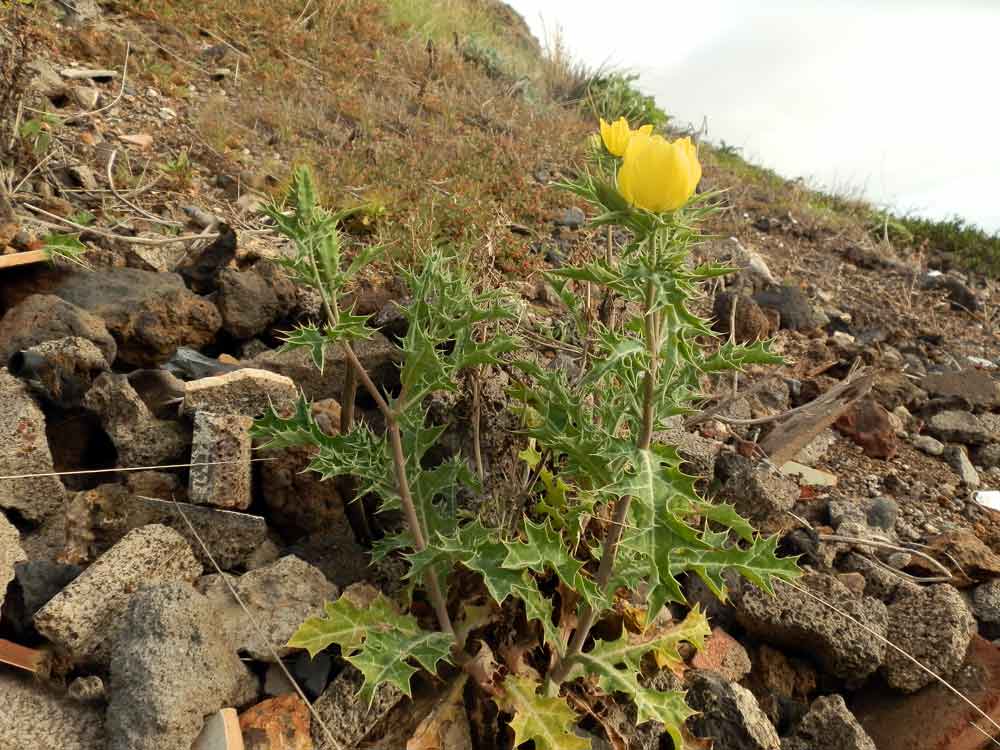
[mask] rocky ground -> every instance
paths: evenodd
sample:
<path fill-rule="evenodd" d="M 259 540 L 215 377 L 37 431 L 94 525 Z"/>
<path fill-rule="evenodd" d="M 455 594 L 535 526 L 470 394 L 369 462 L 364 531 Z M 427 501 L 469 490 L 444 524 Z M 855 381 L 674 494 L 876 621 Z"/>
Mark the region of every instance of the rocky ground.
<path fill-rule="evenodd" d="M 269 404 L 288 407 L 302 391 L 330 432 L 338 429 L 344 363 L 331 352 L 321 376 L 301 352 L 278 352 L 277 332 L 318 314 L 318 299 L 285 278 L 270 260 L 288 251 L 255 209 L 269 190 L 267 175 L 225 168 L 181 191 L 116 185 L 114 161 L 139 160 L 184 138 L 196 116 L 161 91 L 123 80 L 118 62 L 86 43 L 94 27 L 113 32 L 129 22 L 94 4 L 78 3 L 76 14 L 57 23 L 80 56 L 54 50 L 30 60 L 27 107 L 59 106 L 65 120 L 50 154 L 13 176 L 0 224 L 0 259 L 31 251 L 116 200 L 121 218 L 82 229 L 87 268 L 65 261 L 0 268 L 0 554 L 0 747 L 20 750 L 224 749 L 235 731 L 254 750 L 332 748 L 317 715 L 342 747 L 418 748 L 509 747 L 509 736 L 487 733 L 477 712 L 453 711 L 449 740 L 409 740 L 418 722 L 451 699 L 425 685 L 413 701 L 385 688 L 369 709 L 355 698 L 360 675 L 333 654 L 311 659 L 284 646 L 299 623 L 343 592 L 398 588 L 400 571 L 392 562 L 370 565 L 371 519 L 350 498 L 350 487 L 302 473 L 310 454 L 301 448 L 266 454 L 254 449 L 249 424 Z M 691 656 L 685 679 L 689 702 L 701 712 L 689 728 L 728 750 L 971 750 L 987 746 L 995 729 L 926 670 L 944 678 L 996 721 L 1000 715 L 1000 509 L 1000 426 L 1000 354 L 991 312 L 994 281 L 955 270 L 935 253 L 907 256 L 863 233 L 779 207 L 774 196 L 709 160 L 703 187 L 730 187 L 732 206 L 714 228 L 722 237 L 701 247 L 701 255 L 733 260 L 742 270 L 701 301 L 722 332 L 746 340 L 772 336 L 787 365 L 711 384 L 706 409 L 660 437 L 678 445 L 711 494 L 731 501 L 800 558 L 807 575 L 771 596 L 733 581 L 731 602 L 722 604 L 692 580 L 687 595 L 707 608 L 715 630 L 707 650 Z M 398 288 L 389 275 L 357 291 L 355 303 L 385 326 L 358 354 L 382 386 L 393 387 Z M 551 344 L 561 311 L 536 274 L 508 279 L 524 297 L 523 331 L 552 366 L 573 367 L 573 352 Z M 539 265 L 600 247 L 578 207 L 569 207 L 518 231 L 544 238 Z M 504 433 L 501 371 L 483 387 L 487 462 L 515 462 L 516 442 Z M 621 729 L 594 747 L 665 749 L 671 742 L 654 727 L 630 728 L 623 712 Z M 228 86 L 234 71 L 211 61 L 234 53 L 215 39 L 203 38 L 199 87 Z M 462 446 L 471 396 L 464 394 L 439 417 L 453 424 L 451 445 Z M 548 164 L 536 190 L 571 166 Z"/>

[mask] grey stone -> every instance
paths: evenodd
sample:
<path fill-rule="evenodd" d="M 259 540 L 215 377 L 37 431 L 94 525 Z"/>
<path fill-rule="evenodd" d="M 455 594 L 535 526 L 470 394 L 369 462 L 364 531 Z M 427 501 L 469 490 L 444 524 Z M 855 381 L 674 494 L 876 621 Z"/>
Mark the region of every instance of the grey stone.
<path fill-rule="evenodd" d="M 774 597 L 749 584 L 745 584 L 736 606 L 738 620 L 751 634 L 775 646 L 808 654 L 817 660 L 826 671 L 852 685 L 860 684 L 882 664 L 886 653 L 886 644 L 872 633 L 885 637 L 888 619 L 885 605 L 877 599 L 857 596 L 833 575 L 807 573 L 795 584 L 810 591 L 813 596 L 809 596 L 789 586 L 778 584 Z M 837 607 L 868 628 L 862 628 L 822 604 L 814 596 Z"/>
<path fill-rule="evenodd" d="M 90 340 L 80 337 L 67 337 L 47 341 L 15 353 L 8 362 L 11 373 L 30 381 L 47 400 L 66 408 L 78 407 L 82 398 L 91 386 L 95 377 L 110 367 L 100 349 Z"/>
<path fill-rule="evenodd" d="M 886 556 L 886 564 L 895 569 L 899 570 L 903 570 L 912 563 L 912 554 L 905 552 L 893 552 Z"/>
<path fill-rule="evenodd" d="M 887 637 L 892 642 L 942 677 L 948 679 L 962 664 L 975 629 L 975 620 L 959 591 L 947 583 L 924 587 L 901 587 L 889 607 Z M 883 670 L 886 681 L 890 686 L 911 694 L 934 681 L 933 677 L 896 651 L 892 649 L 887 651 Z"/>
<path fill-rule="evenodd" d="M 973 312 L 980 311 L 981 304 L 976 295 L 961 279 L 949 274 L 936 273 L 932 274 L 929 273 L 923 277 L 923 288 L 945 291 L 954 309 L 963 309 Z"/>
<path fill-rule="evenodd" d="M 781 750 L 877 750 L 875 744 L 848 709 L 842 696 L 835 694 L 819 697 L 814 701 L 791 737 L 782 739 Z"/>
<path fill-rule="evenodd" d="M 270 697 L 274 697 L 289 693 L 295 693 L 296 691 L 294 686 L 278 663 L 270 663 L 266 669 L 263 690 L 264 695 Z M 302 653 L 308 658 L 307 652 Z"/>
<path fill-rule="evenodd" d="M 816 311 L 804 292 L 797 286 L 784 285 L 779 287 L 769 288 L 757 293 L 753 298 L 756 303 L 762 307 L 777 310 L 780 316 L 780 327 L 793 330 L 805 330 L 817 328 L 823 325 L 824 321 L 820 313 Z"/>
<path fill-rule="evenodd" d="M 126 376 L 112 373 L 103 373 L 96 380 L 84 399 L 84 405 L 98 415 L 104 429 L 116 447 L 118 454 L 118 464 L 122 466 L 147 466 L 175 462 L 183 457 L 191 441 L 189 430 L 180 423 L 156 418 L 131 385 Z"/>
<path fill-rule="evenodd" d="M 151 366 L 167 361 L 179 346 L 200 347 L 212 340 L 221 326 L 221 317 L 215 305 L 188 290 L 179 274 L 155 272 L 132 268 L 103 268 L 98 271 L 75 271 L 53 290 L 54 294 L 100 317 L 118 344 L 118 357 L 126 363 L 137 366 Z"/>
<path fill-rule="evenodd" d="M 21 592 L 22 599 L 27 616 L 31 617 L 54 596 L 79 575 L 82 569 L 77 565 L 61 563 L 43 559 L 21 562 L 15 566 L 15 580 Z"/>
<path fill-rule="evenodd" d="M 201 568 L 186 540 L 173 530 L 161 525 L 150 525 L 132 531 L 88 568 L 37 612 L 34 619 L 37 630 L 68 655 L 75 663 L 108 664 L 111 642 L 124 625 L 122 617 L 134 593 L 141 588 L 171 581 L 193 581 L 201 574 Z"/>
<path fill-rule="evenodd" d="M 815 465 L 826 453 L 829 449 L 837 440 L 837 434 L 831 429 L 827 429 L 820 433 L 811 441 L 796 455 L 795 460 L 800 463 L 809 466 Z"/>
<path fill-rule="evenodd" d="M 975 452 L 973 457 L 975 464 L 985 469 L 992 469 L 1000 467 L 1000 443 L 992 443 L 979 447 Z"/>
<path fill-rule="evenodd" d="M 166 369 L 158 368 L 154 369 L 138 369 L 128 373 L 128 381 L 139 397 L 156 417 L 171 420 L 176 418 L 178 414 L 178 404 L 182 401 L 185 391 L 185 382 Z"/>
<path fill-rule="evenodd" d="M 944 452 L 944 444 L 930 435 L 916 435 L 912 437 L 913 446 L 929 455 L 936 456 L 941 456 Z"/>
<path fill-rule="evenodd" d="M 88 86 L 73 86 L 71 89 L 71 95 L 78 105 L 88 111 L 95 109 L 97 105 L 100 95 L 100 91 L 94 87 Z M 95 183 L 94 187 L 98 187 Z"/>
<path fill-rule="evenodd" d="M 334 480 L 321 480 L 320 475 L 307 468 L 316 453 L 316 448 L 308 446 L 293 446 L 286 449 L 267 451 L 264 455 L 271 460 L 260 463 L 261 493 L 273 524 L 280 529 L 289 531 L 294 534 L 315 533 L 348 527 L 343 500 L 339 491 L 339 483 Z"/>
<path fill-rule="evenodd" d="M 102 750 L 106 747 L 103 710 L 97 705 L 84 704 L 68 699 L 32 676 L 15 674 L 7 670 L 0 670 L 0 746 L 5 750 Z"/>
<path fill-rule="evenodd" d="M 0 370 L 0 433 L 4 438 L 0 443 L 0 476 L 53 473 L 53 462 L 46 436 L 46 423 L 44 415 L 24 384 L 12 376 L 4 369 Z M 14 510 L 28 521 L 39 522 L 61 510 L 65 491 L 57 476 L 44 476 L 0 481 L 0 509 Z"/>
<path fill-rule="evenodd" d="M 219 575 L 208 576 L 199 586 L 210 600 L 214 611 L 213 620 L 237 649 L 260 661 L 269 662 L 289 654 L 293 650 L 285 645 L 306 618 L 322 615 L 324 603 L 335 599 L 339 591 L 319 570 L 293 555 L 288 555 L 267 566 L 246 573 L 238 578 L 230 578 L 230 582 L 260 628 L 260 634 Z"/>
<path fill-rule="evenodd" d="M 298 348 L 286 351 L 268 351 L 245 363 L 250 366 L 275 372 L 291 378 L 299 389 L 312 401 L 329 398 L 341 399 L 343 382 L 348 365 L 341 346 L 332 346 L 325 349 L 323 373 L 319 371 L 306 348 Z M 381 334 L 377 333 L 370 339 L 356 342 L 354 346 L 356 355 L 377 384 L 398 382 L 399 375 L 398 364 L 401 355 L 398 349 Z"/>
<path fill-rule="evenodd" d="M 75 700 L 81 702 L 92 702 L 103 701 L 106 697 L 106 689 L 103 681 L 100 676 L 94 675 L 83 676 L 78 677 L 71 682 L 68 687 L 68 695 Z"/>
<path fill-rule="evenodd" d="M 321 570 L 326 577 L 340 587 L 345 587 L 379 574 L 378 568 L 374 570 L 369 552 L 356 541 L 352 529 L 344 519 L 332 525 L 327 531 L 315 533 L 301 539 L 287 550 Z M 394 584 L 399 582 L 398 574 L 394 574 L 395 578 Z"/>
<path fill-rule="evenodd" d="M 265 370 L 245 368 L 218 375 L 190 381 L 185 384 L 184 398 L 181 409 L 184 414 L 194 414 L 197 410 L 220 414 L 231 414 L 255 417 L 263 415 L 271 405 L 279 412 L 294 408 L 299 395 L 294 383 L 290 378 Z"/>
<path fill-rule="evenodd" d="M 927 430 L 941 440 L 947 442 L 955 442 L 969 445 L 990 443 L 995 437 L 976 415 L 966 411 L 948 410 L 932 415 L 927 423 Z"/>
<path fill-rule="evenodd" d="M 31 60 L 27 65 L 27 69 L 34 74 L 29 85 L 34 90 L 49 98 L 55 98 L 65 95 L 67 91 L 67 84 L 50 62 L 43 59 Z"/>
<path fill-rule="evenodd" d="M 977 369 L 928 374 L 920 381 L 920 387 L 932 396 L 967 404 L 974 409 L 992 409 L 1000 405 L 1000 384 L 987 372 Z"/>
<path fill-rule="evenodd" d="M 827 504 L 830 526 L 835 529 L 846 523 L 854 523 L 867 524 L 867 515 L 861 501 L 857 500 L 831 499 Z"/>
<path fill-rule="evenodd" d="M 866 519 L 869 526 L 889 532 L 893 531 L 898 518 L 899 510 L 897 502 L 893 498 L 886 496 L 878 496 L 870 501 L 866 510 Z"/>
<path fill-rule="evenodd" d="M 252 442 L 250 432 L 253 422 L 252 417 L 229 414 L 217 414 L 201 411 L 195 415 L 188 499 L 193 503 L 231 509 L 246 509 L 251 503 L 251 464 Z"/>
<path fill-rule="evenodd" d="M 976 618 L 982 623 L 993 624 L 1000 624 L 1000 579 L 993 579 L 976 587 L 973 592 L 972 601 L 973 610 Z"/>
<path fill-rule="evenodd" d="M 981 481 L 978 473 L 970 460 L 965 446 L 958 445 L 946 446 L 944 457 L 947 462 L 958 474 L 962 482 L 970 489 L 975 489 L 980 486 Z"/>
<path fill-rule="evenodd" d="M 223 570 L 249 565 L 256 552 L 267 539 L 267 526 L 264 517 L 170 500 L 176 491 L 160 493 L 156 496 L 133 494 L 117 484 L 103 484 L 92 490 L 76 493 L 69 502 L 67 509 L 66 558 L 79 562 L 90 560 L 107 550 L 133 529 L 152 524 L 162 524 L 174 529 L 187 539 L 196 556 L 206 569 L 211 567 L 210 555 Z M 205 553 L 198 536 L 210 551 Z M 135 487 L 132 492 L 142 492 L 142 487 Z M 194 527 L 197 537 L 188 526 L 188 522 Z M 177 495 L 184 496 L 183 488 Z"/>
<path fill-rule="evenodd" d="M 22 561 L 27 560 L 26 555 L 20 544 L 20 535 L 16 527 L 9 523 L 4 515 L 0 512 L 0 608 L 2 608 L 8 584 L 15 578 L 15 566 Z"/>
<path fill-rule="evenodd" d="M 325 652 L 319 653 L 312 659 L 306 651 L 300 651 L 290 665 L 290 670 L 304 692 L 314 699 L 321 695 L 328 683 L 330 674 L 333 664 L 329 653 Z"/>
<path fill-rule="evenodd" d="M 864 594 L 878 599 L 884 602 L 891 601 L 903 580 L 898 576 L 871 561 L 866 557 L 855 552 L 850 552 L 843 559 L 840 566 L 843 571 L 860 573 L 865 579 Z"/>
<path fill-rule="evenodd" d="M 404 697 L 403 693 L 391 683 L 381 683 L 376 690 L 370 706 L 357 695 L 363 683 L 363 675 L 352 666 L 347 666 L 337 676 L 313 705 L 315 711 L 329 729 L 340 747 L 355 747 Z M 313 720 L 311 731 L 315 750 L 337 750 L 337 746 L 330 743 L 318 722 Z"/>
<path fill-rule="evenodd" d="M 0 323 L 0 365 L 5 364 L 13 353 L 51 340 L 74 336 L 88 339 L 100 349 L 109 365 L 114 363 L 117 352 L 117 345 L 101 318 L 55 295 L 37 294 L 29 296 L 7 311 Z"/>
<path fill-rule="evenodd" d="M 739 512 L 746 517 L 755 520 L 763 520 L 780 514 L 792 508 L 799 497 L 799 486 L 796 482 L 771 470 L 767 464 L 753 462 L 739 455 L 731 457 L 728 466 L 730 474 L 722 490 L 723 495 L 733 502 Z"/>
<path fill-rule="evenodd" d="M 738 684 L 729 682 L 716 673 L 697 670 L 689 674 L 686 698 L 689 705 L 700 713 L 690 720 L 690 728 L 697 737 L 713 740 L 714 746 L 730 750 L 780 750 L 781 744 L 777 733 L 751 692 Z"/>
<path fill-rule="evenodd" d="M 691 469 L 699 477 L 711 478 L 715 461 L 722 448 L 722 443 L 717 441 L 686 430 L 681 425 L 681 419 L 678 424 L 653 434 L 652 439 L 654 443 L 677 447 L 678 452 L 685 461 L 691 464 Z"/>
<path fill-rule="evenodd" d="M 564 226 L 573 229 L 577 229 L 581 227 L 586 220 L 586 216 L 583 210 L 576 206 L 571 206 L 563 210 L 554 223 L 557 225 Z"/>
<path fill-rule="evenodd" d="M 145 589 L 133 596 L 114 639 L 111 664 L 112 694 L 107 714 L 108 750 L 157 750 L 190 748 L 203 726 L 205 716 L 223 707 L 244 705 L 257 697 L 259 687 L 256 679 L 243 664 L 214 621 L 210 602 L 186 584 L 170 583 Z"/>

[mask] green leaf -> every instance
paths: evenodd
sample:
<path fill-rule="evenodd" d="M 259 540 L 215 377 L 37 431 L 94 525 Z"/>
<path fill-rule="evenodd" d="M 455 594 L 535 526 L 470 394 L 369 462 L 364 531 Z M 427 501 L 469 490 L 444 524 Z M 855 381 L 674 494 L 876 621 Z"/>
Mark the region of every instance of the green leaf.
<path fill-rule="evenodd" d="M 529 678 L 511 674 L 503 681 L 504 694 L 498 701 L 503 710 L 514 715 L 510 725 L 515 734 L 514 746 L 518 747 L 533 740 L 535 750 L 589 750 L 592 745 L 589 739 L 576 735 L 573 730 L 579 718 L 563 698 L 542 696 L 538 694 L 539 683 Z"/>
<path fill-rule="evenodd" d="M 677 572 L 690 571 L 696 573 L 720 599 L 726 600 L 726 589 L 723 573 L 729 568 L 769 593 L 773 593 L 773 579 L 791 580 L 801 575 L 795 557 L 778 557 L 776 551 L 779 538 L 775 535 L 767 538 L 758 538 L 747 548 L 736 547 L 701 549 L 682 548 L 675 551 L 672 562 Z"/>
<path fill-rule="evenodd" d="M 767 342 L 758 342 L 752 345 L 742 345 L 726 342 L 714 356 L 704 359 L 700 364 L 701 370 L 706 373 L 721 372 L 733 370 L 741 370 L 748 365 L 781 365 L 784 361 L 783 357 L 770 353 Z"/>
<path fill-rule="evenodd" d="M 645 355 L 645 346 L 639 341 L 633 338 L 625 338 L 617 340 L 609 334 L 604 335 L 605 343 L 610 345 L 607 353 L 599 360 L 594 361 L 590 370 L 580 383 L 580 387 L 587 388 L 601 380 L 607 373 L 619 367 L 624 359 L 639 357 Z"/>
<path fill-rule="evenodd" d="M 554 530 L 548 522 L 535 523 L 526 518 L 524 524 L 526 541 L 519 540 L 506 543 L 507 553 L 502 565 L 507 570 L 530 570 L 541 573 L 548 569 L 553 570 L 567 586 L 581 596 L 591 605 L 597 607 L 604 603 L 605 599 L 592 580 L 582 574 L 583 562 L 572 556 L 566 542 L 558 532 Z"/>
<path fill-rule="evenodd" d="M 89 269 L 88 265 L 81 257 L 86 253 L 87 248 L 76 235 L 70 234 L 53 233 L 45 236 L 42 240 L 43 244 L 42 249 L 46 254 L 50 261 L 58 257 Z"/>
<path fill-rule="evenodd" d="M 570 680 L 584 672 L 597 676 L 599 688 L 606 694 L 623 693 L 633 701 L 637 708 L 637 724 L 653 720 L 662 723 L 678 749 L 684 747 L 683 726 L 686 720 L 696 713 L 685 704 L 683 693 L 676 691 L 663 692 L 646 688 L 637 680 L 641 673 L 641 659 L 646 653 L 654 652 L 665 657 L 670 664 L 683 662 L 678 648 L 682 640 L 702 649 L 706 637 L 710 634 L 710 628 L 704 614 L 695 607 L 679 625 L 645 636 L 632 636 L 625 632 L 615 641 L 596 641 L 593 650 L 580 653 L 576 658 L 576 664 L 569 674 Z"/>
<path fill-rule="evenodd" d="M 282 334 L 280 338 L 284 342 L 281 348 L 282 352 L 300 348 L 307 349 L 316 368 L 323 374 L 325 359 L 325 350 L 328 343 L 328 339 L 322 330 L 314 324 L 303 324 L 292 330 Z"/>
<path fill-rule="evenodd" d="M 345 653 L 360 649 L 371 629 L 380 630 L 397 629 L 404 634 L 412 635 L 420 631 L 413 617 L 398 614 L 391 601 L 381 593 L 365 606 L 357 606 L 348 598 L 342 596 L 334 602 L 327 602 L 324 606 L 324 615 L 306 619 L 288 642 L 289 647 L 306 649 L 312 658 L 335 642 Z"/>
<path fill-rule="evenodd" d="M 385 682 L 391 683 L 407 696 L 412 697 L 410 679 L 418 670 L 407 661 L 413 660 L 433 675 L 441 661 L 449 661 L 450 648 L 454 642 L 453 635 L 434 631 L 420 631 L 414 634 L 407 634 L 398 630 L 382 631 L 375 630 L 366 637 L 363 648 L 355 654 L 346 657 L 349 662 L 363 674 L 365 680 L 358 694 L 371 707 L 378 686 Z"/>
<path fill-rule="evenodd" d="M 325 604 L 325 616 L 306 619 L 287 645 L 307 649 L 312 657 L 333 643 L 339 644 L 345 658 L 363 674 L 364 681 L 358 695 L 371 706 L 377 687 L 385 681 L 393 684 L 407 696 L 411 695 L 410 678 L 418 671 L 411 661 L 433 674 L 441 661 L 448 661 L 454 636 L 436 631 L 422 631 L 413 616 L 399 614 L 388 599 L 380 593 L 373 600 L 360 607 L 343 595 L 335 602 Z"/>
<path fill-rule="evenodd" d="M 504 562 L 509 553 L 509 544 L 499 540 L 496 532 L 483 526 L 478 519 L 459 529 L 451 538 L 440 538 L 436 546 L 440 552 L 456 563 L 460 563 L 470 570 L 480 573 L 489 594 L 497 604 L 502 604 L 509 596 L 521 600 L 525 607 L 526 616 L 529 621 L 538 620 L 542 626 L 546 641 L 560 654 L 565 647 L 553 620 L 553 606 L 551 600 L 540 592 L 535 580 L 524 567 L 506 567 Z M 426 565 L 426 560 L 421 558 L 424 552 L 410 557 Z"/>

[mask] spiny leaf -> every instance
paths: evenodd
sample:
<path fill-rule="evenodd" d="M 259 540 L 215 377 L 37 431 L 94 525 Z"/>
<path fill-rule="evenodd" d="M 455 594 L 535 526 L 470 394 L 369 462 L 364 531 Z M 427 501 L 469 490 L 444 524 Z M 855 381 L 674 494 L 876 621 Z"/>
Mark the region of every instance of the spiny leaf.
<path fill-rule="evenodd" d="M 773 354 L 769 351 L 767 342 L 758 342 L 752 345 L 742 345 L 726 342 L 713 356 L 703 359 L 699 365 L 703 372 L 708 373 L 736 370 L 741 370 L 750 364 L 771 365 L 781 365 L 785 360 L 778 355 Z"/>
<path fill-rule="evenodd" d="M 538 694 L 539 683 L 532 679 L 511 674 L 503 681 L 504 695 L 499 701 L 502 709 L 514 715 L 510 725 L 515 735 L 514 746 L 518 747 L 532 740 L 536 750 L 589 750 L 592 746 L 589 739 L 576 735 L 572 730 L 579 718 L 563 698 L 542 696 Z"/>
<path fill-rule="evenodd" d="M 378 686 L 385 681 L 393 684 L 407 696 L 411 696 L 410 679 L 418 670 L 408 661 L 413 660 L 427 671 L 434 673 L 440 660 L 448 660 L 454 636 L 436 631 L 422 631 L 413 616 L 399 614 L 388 598 L 380 594 L 360 607 L 343 595 L 335 602 L 325 604 L 325 616 L 306 619 L 287 644 L 292 647 L 306 648 L 312 657 L 333 643 L 339 644 L 345 658 L 363 674 L 364 681 L 358 695 L 371 704 Z"/>
<path fill-rule="evenodd" d="M 647 637 L 635 637 L 623 632 L 619 639 L 612 641 L 597 641 L 591 651 L 582 653 L 577 657 L 578 665 L 570 674 L 571 679 L 584 671 L 597 676 L 600 689 L 608 695 L 618 692 L 623 693 L 633 700 L 637 708 L 637 724 L 652 720 L 662 723 L 678 748 L 684 747 L 683 724 L 695 712 L 685 704 L 683 693 L 675 691 L 662 692 L 643 687 L 638 678 L 641 672 L 640 662 L 644 655 L 652 651 L 672 662 L 682 662 L 678 649 L 680 642 L 685 641 L 700 649 L 711 630 L 704 615 L 696 608 L 691 611 L 682 623 Z"/>
<path fill-rule="evenodd" d="M 592 605 L 597 606 L 603 598 L 594 583 L 582 574 L 583 563 L 572 555 L 565 541 L 558 532 L 554 530 L 548 522 L 534 523 L 529 519 L 525 519 L 525 529 L 526 541 L 507 542 L 507 555 L 502 564 L 504 568 L 511 570 L 528 569 L 543 573 L 547 568 L 553 570 L 563 582 Z"/>
<path fill-rule="evenodd" d="M 546 640 L 554 650 L 561 653 L 564 646 L 557 627 L 553 623 L 553 606 L 551 600 L 542 594 L 533 578 L 526 569 L 509 567 L 504 564 L 509 552 L 508 544 L 498 540 L 494 532 L 487 529 L 477 520 L 459 530 L 453 538 L 440 540 L 439 549 L 446 550 L 455 562 L 459 562 L 472 571 L 479 572 L 490 595 L 500 605 L 509 597 L 520 599 L 524 605 L 528 621 L 537 620 L 541 623 Z"/>
<path fill-rule="evenodd" d="M 282 350 L 287 351 L 300 348 L 304 348 L 308 350 L 314 365 L 322 373 L 324 369 L 325 351 L 328 341 L 322 330 L 314 324 L 303 324 L 281 335 L 281 340 L 283 341 Z"/>
<path fill-rule="evenodd" d="M 389 600 L 380 593 L 376 598 L 365 606 L 356 606 L 348 597 L 340 597 L 334 602 L 327 602 L 324 607 L 325 615 L 306 619 L 288 642 L 289 647 L 306 649 L 312 658 L 335 642 L 347 653 L 360 647 L 371 630 L 397 629 L 405 634 L 413 634 L 420 630 L 414 618 L 399 614 Z"/>
<path fill-rule="evenodd" d="M 407 661 L 412 659 L 433 675 L 439 662 L 449 660 L 450 649 L 454 641 L 453 635 L 435 631 L 420 631 L 414 634 L 408 634 L 398 630 L 376 631 L 368 634 L 360 651 L 345 658 L 364 675 L 365 680 L 358 694 L 371 707 L 377 687 L 386 681 L 392 684 L 408 697 L 412 697 L 410 679 L 418 670 Z"/>
<path fill-rule="evenodd" d="M 700 549 L 683 548 L 676 550 L 673 556 L 673 563 L 677 572 L 688 571 L 695 572 L 721 600 L 726 598 L 726 588 L 723 574 L 726 569 L 734 570 L 745 578 L 769 593 L 773 593 L 773 579 L 792 580 L 801 574 L 794 557 L 780 557 L 775 554 L 779 537 L 758 538 L 747 548 L 732 547 L 728 548 Z"/>

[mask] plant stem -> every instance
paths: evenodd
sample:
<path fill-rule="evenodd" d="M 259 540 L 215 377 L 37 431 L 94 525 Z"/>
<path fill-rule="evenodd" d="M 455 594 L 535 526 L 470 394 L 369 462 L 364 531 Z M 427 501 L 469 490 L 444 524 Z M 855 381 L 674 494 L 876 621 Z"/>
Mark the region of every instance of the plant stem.
<path fill-rule="evenodd" d="M 345 434 L 353 428 L 354 423 L 355 403 L 358 385 L 356 372 L 353 367 L 346 370 L 341 401 L 341 432 Z"/>
<path fill-rule="evenodd" d="M 408 525 L 418 552 L 426 549 L 426 539 L 412 497 L 406 471 L 406 464 L 398 421 L 396 415 L 358 358 L 350 343 L 345 341 L 342 346 L 352 370 L 373 399 L 386 421 L 401 502 Z M 447 605 L 435 572 L 430 570 L 427 577 L 427 589 L 440 626 L 442 631 L 454 635 L 455 631 L 447 611 Z M 336 325 L 337 313 L 330 300 L 314 254 L 310 250 L 309 258 L 313 268 L 329 324 Z"/>
<path fill-rule="evenodd" d="M 646 345 L 650 360 L 644 378 L 643 422 L 641 431 L 637 439 L 638 450 L 649 450 L 655 423 L 655 391 L 660 349 L 660 314 L 653 310 L 655 289 L 651 281 L 647 283 L 645 311 L 645 333 Z M 605 532 L 600 563 L 596 577 L 598 590 L 605 591 L 612 573 L 620 540 L 626 523 L 632 496 L 624 496 L 617 502 L 614 514 Z M 587 603 L 583 608 L 578 619 L 578 624 L 563 656 L 559 659 L 547 676 L 546 685 L 549 693 L 555 692 L 567 675 L 576 657 L 580 652 L 597 618 L 598 611 Z"/>
<path fill-rule="evenodd" d="M 387 424 L 387 429 L 402 508 L 417 550 L 422 551 L 427 548 L 426 538 L 413 501 L 408 480 L 399 424 L 395 414 L 370 377 L 351 346 L 345 342 L 343 346 L 345 354 L 361 382 L 375 401 Z M 442 631 L 454 635 L 455 631 L 447 611 L 447 605 L 435 572 L 430 570 L 427 577 L 427 589 L 440 626 Z"/>

